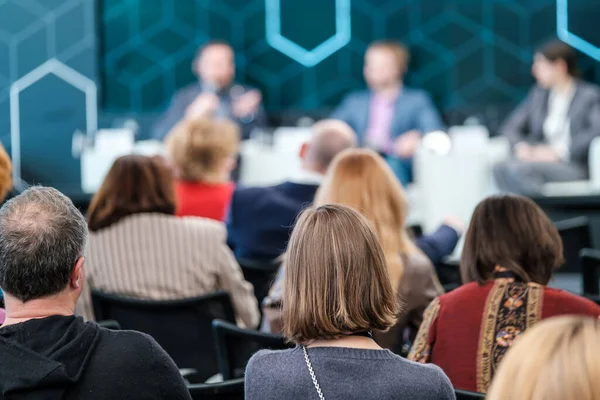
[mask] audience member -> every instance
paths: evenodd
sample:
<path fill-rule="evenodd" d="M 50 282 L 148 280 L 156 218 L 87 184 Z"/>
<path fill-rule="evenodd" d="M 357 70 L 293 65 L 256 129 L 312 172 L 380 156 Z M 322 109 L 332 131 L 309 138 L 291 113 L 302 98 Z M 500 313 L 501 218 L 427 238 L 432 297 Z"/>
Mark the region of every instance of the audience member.
<path fill-rule="evenodd" d="M 519 338 L 508 352 L 499 368 L 487 398 L 491 400 L 502 400 L 506 399 L 517 400 L 562 400 L 567 399 L 590 400 L 600 399 L 600 348 L 600 321 L 596 319 L 577 317 L 554 317 L 540 323 L 526 332 Z"/>
<path fill-rule="evenodd" d="M 356 211 L 342 205 L 327 205 L 304 211 L 292 233 L 288 250 L 286 254 L 287 270 L 284 287 L 284 334 L 287 339 L 297 344 L 296 348 L 277 351 L 263 350 L 255 354 L 248 363 L 246 374 L 246 399 L 305 399 L 309 398 L 344 399 L 354 398 L 369 399 L 395 398 L 401 396 L 413 399 L 454 399 L 453 389 L 448 379 L 438 367 L 415 364 L 382 348 L 372 339 L 372 330 L 384 330 L 394 324 L 398 306 L 390 280 L 384 252 L 367 220 Z"/>
<path fill-rule="evenodd" d="M 400 43 L 385 41 L 371 43 L 365 55 L 364 77 L 369 89 L 348 95 L 331 117 L 345 121 L 358 133 L 360 145 L 372 148 L 385 155 L 401 183 L 405 185 L 412 180 L 412 159 L 423 135 L 432 131 L 443 129 L 443 124 L 428 94 L 422 90 L 406 87 L 402 81 L 408 67 L 409 57 L 408 49 Z"/>
<path fill-rule="evenodd" d="M 453 291 L 434 300 L 424 313 L 424 319 L 410 354 L 409 358 L 416 361 L 433 363 L 443 368 L 456 388 L 480 392 L 486 392 L 501 360 L 515 338 L 542 319 L 565 314 L 578 314 L 599 318 L 600 306 L 588 300 L 564 291 L 548 287 L 552 272 L 563 263 L 563 251 L 560 236 L 551 221 L 535 203 L 523 197 L 511 195 L 489 197 L 476 206 L 466 237 L 460 267 L 464 285 Z"/>
<path fill-rule="evenodd" d="M 535 55 L 532 71 L 538 85 L 531 90 L 527 98 L 511 115 L 502 129 L 502 133 L 510 140 L 514 150 L 514 159 L 498 164 L 494 170 L 495 177 L 500 189 L 523 194 L 532 195 L 540 194 L 543 183 L 586 179 L 588 175 L 588 153 L 591 141 L 600 134 L 600 89 L 596 86 L 579 80 L 575 52 L 570 46 L 556 40 L 543 45 Z"/>
<path fill-rule="evenodd" d="M 403 337 L 410 339 L 414 338 L 421 322 L 423 312 L 430 302 L 443 292 L 432 263 L 419 248 L 422 243 L 440 243 L 432 246 L 447 249 L 447 253 L 451 252 L 457 243 L 459 236 L 452 228 L 444 227 L 432 235 L 419 238 L 416 245 L 409 237 L 405 224 L 408 211 L 408 205 L 404 191 L 391 170 L 377 153 L 364 149 L 348 149 L 338 155 L 331 165 L 325 178 L 315 197 L 314 206 L 329 204 L 342 204 L 353 207 L 367 217 L 377 233 L 385 253 L 392 285 L 398 298 L 398 303 L 403 305 L 402 311 L 394 328 L 387 332 L 374 332 L 377 343 L 398 353 L 401 351 Z M 262 328 L 267 330 L 267 323 L 274 332 L 280 331 L 280 320 L 281 286 L 287 267 L 283 266 L 269 295 L 263 304 L 266 318 Z"/>
<path fill-rule="evenodd" d="M 339 152 L 356 144 L 355 133 L 346 123 L 334 120 L 324 120 L 315 124 L 312 129 L 313 135 L 309 142 L 303 145 L 300 152 L 302 168 L 298 176 L 279 185 L 268 187 L 237 187 L 233 195 L 227 224 L 228 230 L 228 242 L 238 258 L 265 261 L 275 259 L 285 251 L 291 228 L 299 211 L 312 202 L 317 189 L 330 163 Z"/>
<path fill-rule="evenodd" d="M 149 336 L 133 331 L 111 331 L 72 315 L 84 284 L 85 272 L 83 255 L 88 235 L 85 219 L 68 198 L 52 188 L 34 187 L 7 202 L 0 211 L 0 286 L 4 290 L 7 315 L 0 332 L 0 398 L 12 399 L 113 399 L 117 398 L 140 399 L 190 399 L 189 393 L 175 364 L 158 344 Z"/>
<path fill-rule="evenodd" d="M 198 50 L 191 69 L 198 76 L 199 81 L 183 88 L 175 94 L 168 109 L 163 117 L 155 125 L 153 133 L 154 138 L 162 140 L 173 127 L 182 120 L 194 120 L 209 117 L 224 118 L 234 120 L 239 124 L 245 138 L 249 137 L 251 130 L 256 127 L 264 126 L 266 119 L 265 113 L 261 106 L 262 96 L 259 91 L 234 83 L 235 73 L 234 51 L 227 42 L 219 41 L 210 41 Z"/>
<path fill-rule="evenodd" d="M 129 154 L 117 159 L 91 202 L 88 212 L 88 225 L 91 233 L 87 254 L 87 284 L 78 309 L 87 318 L 93 318 L 90 295 L 90 289 L 141 299 L 162 300 L 189 298 L 203 295 L 219 290 L 225 290 L 230 294 L 236 315 L 247 327 L 254 328 L 258 324 L 259 313 L 252 285 L 244 280 L 241 270 L 232 253 L 226 245 L 226 232 L 222 223 L 202 218 L 174 216 L 175 206 L 172 173 L 161 159 Z"/>
<path fill-rule="evenodd" d="M 233 122 L 204 119 L 190 121 L 185 121 L 179 124 L 170 132 L 165 141 L 170 160 L 175 166 L 177 178 L 175 186 L 177 204 L 176 215 L 181 216 L 199 216 L 221 221 L 225 219 L 235 185 L 230 180 L 231 171 L 235 168 L 239 142 L 239 130 Z"/>

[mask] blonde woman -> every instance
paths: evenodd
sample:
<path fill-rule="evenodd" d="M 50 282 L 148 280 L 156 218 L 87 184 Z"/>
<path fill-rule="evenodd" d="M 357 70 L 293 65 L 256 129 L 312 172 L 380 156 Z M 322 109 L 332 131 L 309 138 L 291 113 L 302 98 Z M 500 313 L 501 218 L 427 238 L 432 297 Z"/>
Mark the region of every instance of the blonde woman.
<path fill-rule="evenodd" d="M 231 121 L 223 120 L 200 119 L 181 122 L 175 126 L 166 139 L 166 145 L 170 160 L 175 167 L 177 175 L 175 186 L 177 201 L 176 216 L 196 216 L 208 218 L 220 221 L 224 221 L 235 186 L 230 179 L 231 172 L 235 167 L 240 138 L 239 127 Z"/>
<path fill-rule="evenodd" d="M 373 340 L 372 331 L 386 329 L 394 324 L 398 306 L 390 280 L 385 255 L 376 235 L 366 218 L 350 208 L 340 205 L 324 205 L 303 213 L 293 231 L 286 255 L 287 268 L 283 304 L 284 337 L 298 345 L 292 349 L 276 351 L 263 350 L 254 355 L 248 363 L 245 376 L 245 398 L 249 400 L 295 399 L 391 399 L 432 400 L 455 399 L 454 392 L 449 380 L 438 367 L 421 365 L 411 362 L 384 349 Z"/>
<path fill-rule="evenodd" d="M 342 204 L 350 206 L 363 213 L 372 224 L 380 240 L 385 253 L 390 279 L 402 311 L 398 316 L 398 323 L 387 332 L 375 332 L 375 338 L 380 345 L 398 353 L 402 351 L 403 337 L 412 338 L 416 333 L 422 319 L 422 313 L 430 302 L 443 291 L 431 261 L 411 240 L 405 228 L 408 206 L 404 190 L 383 158 L 373 151 L 364 149 L 348 149 L 339 154 L 332 163 L 316 195 L 314 203 L 317 206 L 327 204 Z M 271 330 L 278 330 L 277 312 L 266 304 L 265 315 L 271 325 Z M 277 296 L 275 287 L 266 302 L 270 302 Z"/>
<path fill-rule="evenodd" d="M 592 318 L 569 316 L 551 318 L 538 324 L 518 338 L 503 360 L 492 384 L 487 399 L 492 400 L 563 400 L 567 399 L 588 400 L 600 399 L 600 321 Z"/>

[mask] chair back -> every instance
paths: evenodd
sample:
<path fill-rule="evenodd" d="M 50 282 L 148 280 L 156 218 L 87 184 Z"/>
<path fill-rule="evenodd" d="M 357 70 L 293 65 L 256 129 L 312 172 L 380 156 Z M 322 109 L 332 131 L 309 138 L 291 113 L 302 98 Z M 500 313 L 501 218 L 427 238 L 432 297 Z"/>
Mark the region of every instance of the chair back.
<path fill-rule="evenodd" d="M 218 383 L 210 384 L 198 384 L 188 385 L 188 389 L 193 400 L 244 400 L 244 378 L 238 378 L 240 379 L 230 380 Z"/>
<path fill-rule="evenodd" d="M 466 391 L 458 389 L 455 389 L 456 400 L 468 400 L 485 399 L 485 394 L 481 393 Z"/>
<path fill-rule="evenodd" d="M 92 298 L 96 319 L 101 320 L 116 320 L 122 329 L 139 331 L 151 335 L 165 350 L 173 359 L 179 368 L 192 368 L 198 371 L 197 379 L 204 381 L 218 372 L 217 365 L 217 357 L 212 334 L 212 320 L 217 318 L 232 322 L 235 320 L 232 305 L 228 294 L 222 291 L 195 298 L 179 300 L 155 301 L 125 298 L 114 295 L 93 291 Z"/>
<path fill-rule="evenodd" d="M 270 289 L 279 269 L 280 264 L 277 260 L 266 261 L 262 261 L 242 259 L 237 259 L 244 275 L 245 280 L 252 284 L 254 288 L 254 293 L 260 307 L 264 298 L 268 295 Z"/>
<path fill-rule="evenodd" d="M 246 365 L 252 355 L 259 350 L 264 349 L 279 350 L 294 347 L 292 344 L 288 344 L 282 336 L 239 328 L 235 325 L 221 320 L 214 320 L 212 324 L 218 358 L 219 371 L 222 375 L 224 380 L 243 377 Z"/>
<path fill-rule="evenodd" d="M 565 263 L 558 271 L 561 272 L 582 273 L 582 268 L 580 262 L 579 255 L 580 251 L 585 248 L 593 248 L 591 235 L 590 224 L 587 217 L 578 217 L 556 222 L 555 225 L 561 237 L 563 244 L 563 248 Z"/>
<path fill-rule="evenodd" d="M 600 250 L 586 248 L 586 249 L 581 250 L 580 255 L 582 270 L 582 287 L 585 295 L 600 296 Z"/>

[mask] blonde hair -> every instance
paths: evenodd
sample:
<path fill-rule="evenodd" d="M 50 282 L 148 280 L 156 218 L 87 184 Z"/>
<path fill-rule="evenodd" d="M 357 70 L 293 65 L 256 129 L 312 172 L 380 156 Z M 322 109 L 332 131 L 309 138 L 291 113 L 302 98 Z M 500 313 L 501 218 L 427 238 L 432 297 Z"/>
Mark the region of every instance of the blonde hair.
<path fill-rule="evenodd" d="M 522 337 L 517 339 L 502 361 L 488 393 L 487 400 L 559 400 L 568 399 L 587 400 L 600 399 L 600 320 L 591 318 L 572 316 L 565 316 L 546 319 L 525 332 Z"/>
<path fill-rule="evenodd" d="M 386 162 L 375 151 L 364 149 L 349 149 L 340 153 L 334 160 L 316 195 L 314 203 L 317 206 L 325 204 L 343 204 L 355 208 L 364 215 L 372 223 L 384 250 L 389 270 L 390 278 L 394 289 L 398 288 L 403 271 L 401 254 L 413 254 L 418 251 L 415 245 L 409 237 L 405 227 L 408 210 L 408 202 L 403 188 Z"/>
<path fill-rule="evenodd" d="M 286 268 L 283 299 L 283 333 L 288 340 L 298 343 L 306 343 L 313 340 L 334 338 L 358 332 L 373 330 L 385 330 L 394 324 L 397 311 L 397 305 L 387 271 L 384 254 L 376 236 L 365 217 L 348 207 L 339 205 L 326 205 L 304 211 L 300 217 L 292 233 L 286 256 Z"/>
<path fill-rule="evenodd" d="M 233 122 L 225 120 L 199 119 L 190 121 L 185 120 L 175 126 L 169 133 L 166 139 L 166 146 L 169 157 L 178 170 L 179 178 L 183 180 L 213 182 L 221 180 L 220 169 L 227 158 L 235 155 L 238 150 L 240 139 L 239 127 Z"/>

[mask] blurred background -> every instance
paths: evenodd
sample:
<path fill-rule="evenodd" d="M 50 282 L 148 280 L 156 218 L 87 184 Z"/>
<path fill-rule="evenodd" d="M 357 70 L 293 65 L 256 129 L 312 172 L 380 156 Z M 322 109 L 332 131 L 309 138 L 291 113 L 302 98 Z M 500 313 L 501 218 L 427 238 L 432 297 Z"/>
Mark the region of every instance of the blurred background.
<path fill-rule="evenodd" d="M 52 185 L 72 195 L 82 193 L 80 159 L 74 150 L 73 133 L 78 130 L 86 134 L 86 118 L 95 118 L 84 94 L 90 82 L 96 84 L 98 128 L 117 127 L 136 121 L 137 139 L 148 138 L 150 126 L 165 108 L 176 90 L 195 80 L 190 66 L 197 48 L 209 39 L 222 39 L 231 43 L 236 53 L 237 81 L 261 89 L 271 126 L 294 126 L 302 116 L 325 117 L 346 93 L 365 86 L 361 73 L 364 53 L 369 42 L 383 38 L 400 39 L 408 45 L 412 54 L 407 83 L 430 92 L 447 125 L 461 125 L 466 118 L 474 116 L 494 134 L 507 113 L 525 96 L 533 81 L 530 71 L 534 47 L 557 34 L 557 0 L 455 0 L 451 1 L 407 0 L 309 0 L 298 1 L 226 0 L 0 0 L 0 139 L 10 153 L 10 86 L 53 58 L 77 72 L 74 85 L 54 75 L 30 76 L 19 96 L 20 148 L 22 177 L 26 182 Z M 310 51 L 336 34 L 336 18 L 350 24 L 349 42 L 312 65 L 305 54 L 288 55 L 268 44 L 266 24 L 279 22 L 282 36 Z M 598 39 L 596 21 L 600 20 L 600 2 L 588 0 L 567 1 L 569 30 L 592 43 Z M 582 54 L 580 62 L 584 80 L 600 84 L 600 65 L 591 57 Z"/>

